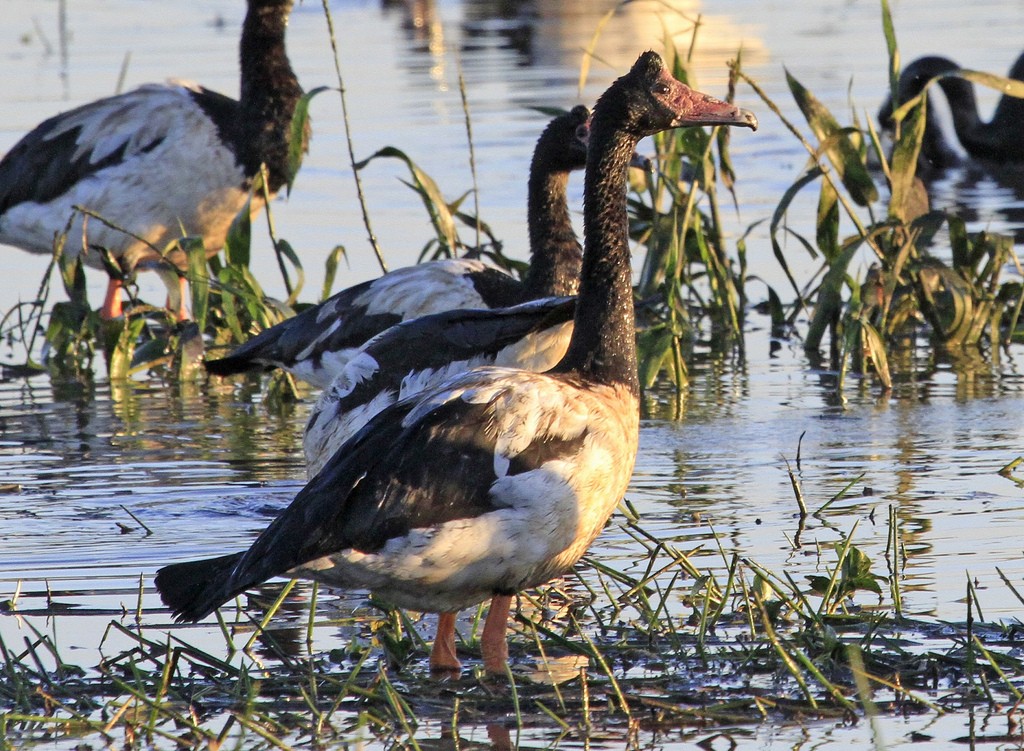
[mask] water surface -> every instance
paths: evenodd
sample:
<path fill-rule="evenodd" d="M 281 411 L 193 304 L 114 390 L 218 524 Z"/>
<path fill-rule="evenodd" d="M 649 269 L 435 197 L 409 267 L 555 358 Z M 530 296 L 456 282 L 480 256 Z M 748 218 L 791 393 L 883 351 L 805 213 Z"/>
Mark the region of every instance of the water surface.
<path fill-rule="evenodd" d="M 975 582 L 984 619 L 1011 622 L 1024 610 L 999 577 L 1024 587 L 1024 489 L 997 471 L 1023 452 L 1021 351 L 1016 347 L 974 371 L 918 352 L 918 368 L 886 396 L 870 381 L 852 383 L 840 400 L 830 375 L 811 368 L 796 342 L 770 347 L 766 318 L 750 312 L 745 363 L 701 354 L 678 415 L 670 395 L 657 391 L 648 400 L 637 467 L 627 498 L 640 513 L 645 528 L 690 554 L 695 565 L 721 576 L 733 553 L 801 581 L 831 565 L 833 544 L 851 534 L 883 575 L 889 507 L 896 511 L 907 556 L 902 582 L 905 612 L 920 618 L 963 621 L 967 579 Z M 301 435 L 309 400 L 281 413 L 266 408 L 255 383 L 165 384 L 156 379 L 110 385 L 99 372 L 93 383 L 51 383 L 46 377 L 0 382 L 0 482 L 14 486 L 0 496 L 0 600 L 19 592 L 19 618 L 0 617 L 4 641 L 21 643 L 28 621 L 79 654 L 117 650 L 117 636 L 104 635 L 110 620 L 136 611 L 149 626 L 168 623 L 150 584 L 153 571 L 166 562 L 242 548 L 302 486 Z M 784 86 L 784 66 L 840 116 L 871 117 L 884 91 L 885 61 L 877 4 L 868 2 L 775 3 L 725 2 L 634 3 L 608 23 L 582 94 L 578 89 L 580 57 L 609 2 L 499 3 L 469 0 L 424 4 L 429 13 L 417 17 L 402 4 L 332 3 L 357 158 L 390 144 L 405 149 L 454 198 L 472 187 L 458 75 L 463 75 L 471 114 L 481 213 L 514 256 L 525 257 L 525 168 L 544 117 L 530 108 L 589 102 L 646 47 L 660 48 L 667 32 L 686 45 L 692 18 L 703 19 L 693 64 L 694 79 L 704 90 L 724 95 L 727 61 L 742 45 L 744 66 L 795 123 L 802 122 Z M 243 3 L 224 0 L 157 5 L 129 0 L 69 4 L 65 50 L 61 52 L 58 4 L 8 0 L 0 40 L 1 152 L 49 114 L 115 91 L 124 66 L 124 88 L 174 75 L 232 94 L 237 93 L 236 44 Z M 316 299 L 327 253 L 341 243 L 351 264 L 340 275 L 347 286 L 377 273 L 357 207 L 336 92 L 313 100 L 315 139 L 291 197 L 273 204 L 277 232 L 301 252 L 308 279 L 303 299 Z M 904 60 L 939 51 L 969 67 L 1005 72 L 1024 37 L 1024 10 L 1016 0 L 963 4 L 944 1 L 893 4 Z M 732 137 L 739 206 L 729 221 L 734 239 L 758 222 L 748 236 L 751 275 L 786 289 L 767 242 L 766 218 L 807 161 L 801 147 L 745 86 L 737 99 L 759 113 L 762 130 Z M 427 237 L 426 217 L 397 164 L 378 163 L 362 172 L 370 215 L 391 266 L 413 262 Z M 937 204 L 961 207 L 973 228 L 1020 232 L 1020 188 L 964 169 L 935 184 Z M 288 48 L 304 86 L 337 85 L 322 6 L 307 1 L 294 11 Z M 0 305 L 34 296 L 47 260 L 6 248 Z M 964 734 L 972 716 L 886 720 L 881 725 L 889 748 L 908 746 L 911 729 L 949 738 Z M 614 524 L 592 549 L 594 558 L 629 571 L 641 555 L 634 541 Z M 735 737 L 750 748 L 791 747 L 807 729 L 763 727 Z M 812 511 L 849 485 L 846 495 L 801 529 L 787 464 L 796 472 Z M 872 743 L 865 722 L 857 728 L 814 726 L 815 742 Z M 266 237 L 256 233 L 257 274 L 271 293 L 281 293 Z M 795 231 L 813 233 L 814 201 L 810 198 L 789 216 Z M 799 276 L 814 268 L 795 242 L 787 249 Z M 216 625 L 191 628 L 188 638 L 219 643 Z M 65 605 L 74 619 L 46 619 L 47 600 Z M 318 632 L 317 649 L 329 649 L 345 634 Z M 98 302 L 105 282 L 92 272 L 89 293 Z M 143 296 L 161 297 L 158 282 L 142 279 Z M 653 745 L 688 744 L 698 736 L 651 740 Z M 363 596 L 340 594 L 342 605 L 359 606 Z M 752 281 L 749 293 L 756 302 L 765 286 Z"/>

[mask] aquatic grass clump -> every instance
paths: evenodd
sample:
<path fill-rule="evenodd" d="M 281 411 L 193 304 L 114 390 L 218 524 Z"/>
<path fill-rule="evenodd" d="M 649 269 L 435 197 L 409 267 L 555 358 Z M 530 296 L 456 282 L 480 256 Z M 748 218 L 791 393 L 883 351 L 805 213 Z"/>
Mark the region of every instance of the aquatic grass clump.
<path fill-rule="evenodd" d="M 891 388 L 890 356 L 921 330 L 925 331 L 932 346 L 959 358 L 985 347 L 996 349 L 1019 337 L 1018 322 L 1023 299 L 1019 282 L 1003 281 L 1002 274 L 1010 263 L 1021 269 L 1011 237 L 987 232 L 968 233 L 961 218 L 929 209 L 926 188 L 916 173 L 924 133 L 927 87 L 909 102 L 898 103 L 898 51 L 888 4 L 882 0 L 882 19 L 888 50 L 896 137 L 891 156 L 886 154 L 873 122 L 844 125 L 792 75 L 786 72 L 790 90 L 817 143 L 808 142 L 752 79 L 740 74 L 802 143 L 810 156 L 804 172 L 782 197 L 770 224 L 774 254 L 794 289 L 795 301 L 784 307 L 777 290 L 769 290 L 778 323 L 792 330 L 794 319 L 806 309 L 812 310 L 803 347 L 813 359 L 829 334 L 829 366 L 838 372 L 840 392 L 845 372 L 874 373 L 884 388 Z M 804 290 L 793 277 L 779 238 L 783 231 L 794 238 L 814 258 L 822 258 L 816 284 Z M 818 185 L 817 223 L 813 240 L 784 222 L 788 210 L 797 195 Z M 1024 85 L 998 76 L 959 71 L 965 77 L 1012 95 L 1024 95 Z M 879 190 L 870 163 L 876 160 L 889 193 L 878 216 Z M 854 279 L 849 270 L 854 259 L 866 257 L 871 263 L 863 279 Z M 841 237 L 843 222 L 853 225 L 853 235 Z M 945 259 L 935 250 L 944 246 L 949 249 Z"/>

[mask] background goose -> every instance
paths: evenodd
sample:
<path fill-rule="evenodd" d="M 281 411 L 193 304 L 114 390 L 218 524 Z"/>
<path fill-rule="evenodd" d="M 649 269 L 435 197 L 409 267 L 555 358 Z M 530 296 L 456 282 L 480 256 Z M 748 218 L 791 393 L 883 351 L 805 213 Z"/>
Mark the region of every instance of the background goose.
<path fill-rule="evenodd" d="M 551 368 L 564 356 L 572 333 L 576 297 L 548 297 L 507 308 L 455 310 L 417 318 L 392 326 L 366 343 L 346 364 L 343 370 L 321 394 L 310 413 L 303 441 L 308 476 L 312 478 L 332 455 L 376 414 L 398 401 L 440 384 L 459 373 L 488 364 L 542 372 Z"/>
<path fill-rule="evenodd" d="M 572 339 L 565 357 L 547 374 L 493 366 L 473 370 L 381 412 L 330 460 L 248 550 L 216 558 L 167 566 L 159 571 L 155 581 L 164 601 L 181 620 L 201 619 L 228 599 L 273 576 L 306 576 L 334 586 L 368 588 L 397 606 L 440 614 L 430 667 L 443 672 L 459 671 L 454 632 L 456 611 L 492 598 L 481 641 L 485 670 L 503 674 L 507 664 L 506 625 L 513 594 L 569 571 L 600 532 L 628 485 L 638 445 L 639 400 L 626 199 L 627 168 L 635 145 L 644 136 L 675 127 L 724 124 L 757 128 L 754 115 L 676 82 L 656 53 L 647 52 L 599 98 L 592 120 L 584 199 L 585 250 Z"/>
<path fill-rule="evenodd" d="M 948 76 L 938 80 L 938 85 L 948 101 L 957 138 L 970 157 L 998 162 L 1024 162 L 1024 99 L 1007 95 L 1001 97 L 989 121 L 982 120 L 979 113 L 973 82 L 954 76 Z M 899 78 L 898 93 L 901 103 L 917 96 L 931 79 L 938 75 L 959 70 L 961 66 L 948 58 L 937 56 L 926 56 L 915 60 L 904 68 Z M 944 137 L 932 104 L 929 99 L 921 156 L 929 165 L 940 168 L 959 164 L 960 158 Z M 887 97 L 879 111 L 878 118 L 882 127 L 890 127 L 893 109 L 891 97 Z M 1024 55 L 1020 55 L 1006 76 L 1010 78 L 1024 81 Z"/>
<path fill-rule="evenodd" d="M 443 311 L 505 307 L 545 296 L 570 295 L 577 292 L 582 250 L 574 233 L 565 192 L 570 171 L 585 167 L 589 110 L 579 105 L 569 113 L 552 119 L 538 140 L 531 163 L 528 193 L 528 223 L 531 253 L 529 271 L 522 281 L 476 259 L 445 259 L 397 269 L 378 278 L 347 289 L 289 319 L 261 332 L 226 357 L 205 362 L 210 373 L 224 375 L 279 366 L 319 388 L 327 387 L 361 345 L 380 332 L 401 321 Z"/>
<path fill-rule="evenodd" d="M 286 55 L 284 37 L 292 0 L 250 0 L 240 39 L 241 89 L 238 101 L 188 82 L 146 85 L 127 93 L 95 101 L 48 119 L 22 138 L 0 161 L 0 242 L 38 253 L 53 253 L 55 237 L 68 228 L 65 255 L 81 255 L 90 266 L 104 268 L 99 248 L 107 249 L 125 272 L 170 263 L 175 271 L 187 267 L 186 255 L 177 249 L 161 256 L 170 244 L 184 235 L 200 235 L 210 256 L 222 247 L 232 219 L 243 208 L 262 162 L 267 166 L 271 194 L 288 181 L 288 156 L 291 119 L 302 92 Z M 121 279 L 111 277 L 100 314 L 109 319 L 121 315 Z M 78 205 L 122 228 L 116 229 L 74 210 Z M 254 212 L 263 206 L 259 193 L 253 199 Z M 172 290 L 172 299 L 184 291 L 183 276 L 179 287 Z M 177 315 L 186 318 L 182 293 Z"/>
<path fill-rule="evenodd" d="M 379 411 L 401 399 L 438 384 L 471 368 L 494 364 L 542 372 L 554 366 L 564 355 L 571 335 L 575 298 L 545 297 L 512 307 L 457 309 L 411 319 L 386 329 L 349 354 L 342 369 L 320 395 L 307 423 L 304 440 L 308 477 L 312 477 L 335 451 Z M 577 291 L 582 249 L 573 229 L 565 190 L 570 168 L 578 163 L 585 164 L 585 151 L 579 163 L 579 145 L 587 146 L 581 124 L 590 115 L 586 108 L 579 107 L 552 120 L 538 140 L 532 161 L 528 211 L 531 244 L 536 265 L 529 273 L 538 289 L 566 293 Z M 636 166 L 642 162 L 635 153 L 630 163 Z"/>

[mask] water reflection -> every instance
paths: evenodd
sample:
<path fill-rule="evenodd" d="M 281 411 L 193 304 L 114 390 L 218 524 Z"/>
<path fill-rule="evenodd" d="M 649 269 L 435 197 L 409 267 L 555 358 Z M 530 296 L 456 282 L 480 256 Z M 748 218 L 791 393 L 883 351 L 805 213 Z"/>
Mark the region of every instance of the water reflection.
<path fill-rule="evenodd" d="M 699 0 L 639 0 L 627 4 L 617 0 L 465 0 L 458 24 L 458 49 L 462 55 L 493 48 L 513 53 L 510 63 L 522 68 L 536 69 L 548 75 L 557 70 L 562 76 L 575 77 L 587 51 L 592 49 L 593 67 L 601 85 L 628 68 L 642 49 L 661 48 L 668 39 L 685 55 L 693 44 L 692 66 L 713 76 L 713 81 L 702 80 L 702 86 L 717 85 L 725 79 L 727 63 L 741 50 L 745 61 L 755 64 L 768 59 L 764 45 L 749 25 L 744 25 L 728 15 L 702 12 Z M 430 78 L 445 83 L 447 48 L 443 13 L 434 0 L 382 0 L 385 10 L 401 13 L 401 24 L 412 49 L 430 58 Z M 511 78 L 512 85 L 534 86 L 535 75 Z M 413 71 L 421 65 L 411 62 Z"/>
<path fill-rule="evenodd" d="M 880 398 L 876 389 L 850 390 L 841 407 L 830 403 L 826 389 L 814 396 L 814 375 L 757 363 L 735 373 L 717 363 L 693 371 L 693 387 L 678 422 L 648 421 L 641 434 L 641 454 L 630 497 L 641 512 L 645 527 L 689 552 L 695 563 L 720 572 L 731 554 L 751 559 L 777 572 L 784 568 L 797 578 L 832 564 L 831 546 L 848 537 L 873 560 L 875 573 L 884 573 L 889 533 L 888 510 L 894 508 L 900 541 L 908 556 L 900 581 L 908 612 L 945 618 L 965 617 L 957 596 L 967 571 L 981 578 L 985 608 L 991 613 L 1003 608 L 1005 588 L 994 572 L 997 565 L 1012 579 L 1024 573 L 1016 554 L 996 541 L 1001 530 L 1024 522 L 1024 492 L 1013 479 L 999 476 L 997 471 L 1020 453 L 1024 432 L 1017 417 L 1022 393 L 1020 378 L 989 370 L 984 378 L 972 367 L 959 374 L 943 364 L 925 381 L 900 385 L 893 394 Z M 796 481 L 811 512 L 829 503 L 826 511 L 801 523 L 792 482 Z"/>
<path fill-rule="evenodd" d="M 927 184 L 934 208 L 944 209 L 968 223 L 971 228 L 1011 234 L 1017 243 L 1024 242 L 1024 164 L 989 164 L 972 161 L 966 161 L 960 165 L 929 177 Z"/>

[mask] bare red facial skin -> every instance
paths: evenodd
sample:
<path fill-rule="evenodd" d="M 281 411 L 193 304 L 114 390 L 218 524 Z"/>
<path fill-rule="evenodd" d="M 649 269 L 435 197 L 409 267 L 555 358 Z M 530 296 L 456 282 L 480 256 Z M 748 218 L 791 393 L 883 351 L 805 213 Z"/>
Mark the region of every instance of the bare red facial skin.
<path fill-rule="evenodd" d="M 654 94 L 663 104 L 677 114 L 673 123 L 676 126 L 728 125 L 748 127 L 755 131 L 758 125 L 756 116 L 751 112 L 707 94 L 694 90 L 671 76 L 667 69 L 663 69 L 660 80 L 654 87 Z"/>

